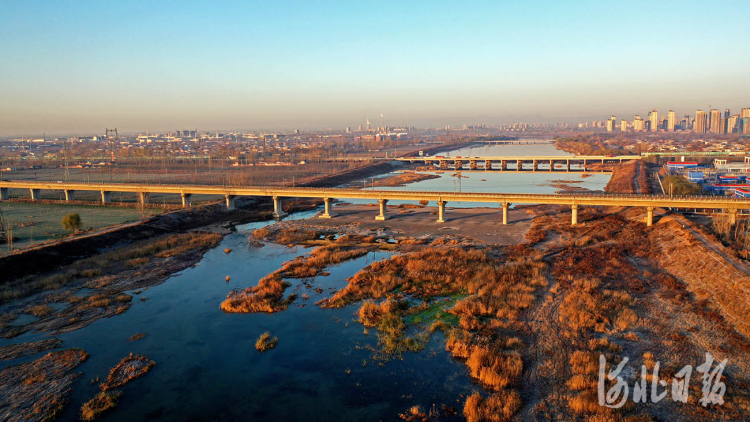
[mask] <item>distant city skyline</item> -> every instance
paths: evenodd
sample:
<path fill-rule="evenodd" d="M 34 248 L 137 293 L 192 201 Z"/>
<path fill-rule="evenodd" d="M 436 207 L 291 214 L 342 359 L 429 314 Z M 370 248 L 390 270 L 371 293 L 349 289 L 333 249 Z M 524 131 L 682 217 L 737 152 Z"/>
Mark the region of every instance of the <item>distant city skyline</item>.
<path fill-rule="evenodd" d="M 708 105 L 735 110 L 749 106 L 748 59 L 740 50 L 750 31 L 745 19 L 750 13 L 750 2 L 723 7 L 706 7 L 703 2 L 633 2 L 614 13 L 609 3 L 589 1 L 572 4 L 552 2 L 441 4 L 433 2 L 325 3 L 303 2 L 207 3 L 187 1 L 178 3 L 6 2 L 0 48 L 0 136 L 48 134 L 100 133 L 107 127 L 118 127 L 124 132 L 164 132 L 178 128 L 282 130 L 358 127 L 367 118 L 378 123 L 382 112 L 389 126 L 399 126 L 402 119 L 419 128 L 469 124 L 538 123 L 569 123 L 646 113 L 652 109 L 694 114 L 697 108 L 709 112 Z"/>

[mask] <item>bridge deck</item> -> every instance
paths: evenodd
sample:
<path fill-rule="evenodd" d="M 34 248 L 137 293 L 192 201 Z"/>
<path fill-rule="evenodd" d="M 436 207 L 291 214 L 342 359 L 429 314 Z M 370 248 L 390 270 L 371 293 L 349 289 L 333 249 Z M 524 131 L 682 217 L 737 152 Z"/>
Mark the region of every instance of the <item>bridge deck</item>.
<path fill-rule="evenodd" d="M 627 160 L 639 160 L 643 158 L 639 155 L 614 156 L 610 157 L 606 156 L 557 156 L 455 156 L 451 157 L 447 156 L 423 156 L 405 157 L 397 158 L 398 161 L 421 161 L 428 160 L 432 161 L 453 160 L 458 159 L 462 160 L 491 161 L 515 161 L 519 160 L 528 161 L 536 160 L 541 161 L 547 161 L 551 160 L 560 161 L 579 161 L 588 160 L 595 161 L 608 160 L 612 161 Z"/>
<path fill-rule="evenodd" d="M 232 196 L 300 197 L 311 198 L 414 200 L 490 203 L 542 204 L 609 206 L 663 207 L 713 209 L 750 209 L 750 199 L 730 198 L 719 196 L 683 196 L 602 194 L 588 193 L 540 194 L 476 192 L 416 191 L 402 190 L 368 190 L 344 188 L 287 187 L 265 186 L 228 186 L 109 183 L 32 182 L 20 181 L 0 181 L 0 189 L 29 189 L 114 192 L 190 194 L 198 194 Z"/>

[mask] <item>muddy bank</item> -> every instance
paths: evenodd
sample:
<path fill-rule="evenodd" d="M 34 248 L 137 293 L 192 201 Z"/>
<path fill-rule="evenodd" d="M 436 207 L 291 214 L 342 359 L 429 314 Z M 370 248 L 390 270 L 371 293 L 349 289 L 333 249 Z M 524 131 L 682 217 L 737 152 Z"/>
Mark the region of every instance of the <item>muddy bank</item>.
<path fill-rule="evenodd" d="M 414 183 L 425 180 L 441 178 L 440 176 L 435 174 L 430 174 L 411 172 L 404 172 L 395 175 L 375 180 L 373 185 L 376 187 L 402 187 L 408 184 Z"/>
<path fill-rule="evenodd" d="M 0 337 L 13 338 L 28 331 L 51 332 L 68 332 L 84 327 L 101 318 L 105 318 L 120 314 L 128 310 L 133 300 L 147 300 L 143 290 L 161 283 L 177 272 L 196 264 L 207 250 L 217 245 L 223 236 L 217 233 L 203 232 L 166 235 L 138 242 L 81 260 L 67 266 L 62 266 L 53 273 L 42 276 L 30 276 L 6 283 L 0 289 L 3 298 L 12 298 L 0 306 L 0 312 L 8 321 L 0 327 Z M 19 324 L 12 323 L 16 316 L 24 314 L 36 316 L 30 321 Z M 133 291 L 137 298 L 125 292 Z"/>

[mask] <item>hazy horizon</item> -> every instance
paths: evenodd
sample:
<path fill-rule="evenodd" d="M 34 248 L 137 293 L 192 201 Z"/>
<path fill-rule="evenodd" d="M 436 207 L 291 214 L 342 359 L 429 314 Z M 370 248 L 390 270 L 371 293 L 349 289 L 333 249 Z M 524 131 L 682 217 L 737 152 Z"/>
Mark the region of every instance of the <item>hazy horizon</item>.
<path fill-rule="evenodd" d="M 489 125 L 514 122 L 551 123 L 602 120 L 612 114 L 628 120 L 656 108 L 662 116 L 670 109 L 693 116 L 696 108 L 729 108 L 735 113 L 750 105 L 749 62 L 742 49 L 750 35 L 746 21 L 750 3 L 708 7 L 702 2 L 631 2 L 626 5 L 579 1 L 575 5 L 541 2 L 502 4 L 475 2 L 470 7 L 435 2 L 398 2 L 330 4 L 323 2 L 261 2 L 254 4 L 181 2 L 176 4 L 77 2 L 73 4 L 30 1 L 6 3 L 0 31 L 5 42 L 0 45 L 0 136 L 49 134 L 102 133 L 105 127 L 116 127 L 123 132 L 161 132 L 182 129 L 214 130 L 235 128 L 277 130 L 357 127 L 367 116 L 376 127 L 383 112 L 389 127 L 408 123 L 420 127 L 485 123 Z"/>

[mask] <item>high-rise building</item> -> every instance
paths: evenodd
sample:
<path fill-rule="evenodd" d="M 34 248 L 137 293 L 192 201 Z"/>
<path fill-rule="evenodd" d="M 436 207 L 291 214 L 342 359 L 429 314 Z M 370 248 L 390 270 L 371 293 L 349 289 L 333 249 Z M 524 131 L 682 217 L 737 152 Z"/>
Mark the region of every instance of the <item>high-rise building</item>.
<path fill-rule="evenodd" d="M 626 120 L 624 119 L 622 119 L 620 123 L 620 130 L 623 132 L 627 132 L 628 128 L 628 124 Z"/>
<path fill-rule="evenodd" d="M 650 122 L 650 131 L 655 133 L 658 129 L 658 122 L 659 124 L 658 117 L 658 113 L 656 110 L 652 110 L 649 114 L 648 118 Z"/>
<path fill-rule="evenodd" d="M 693 128 L 696 133 L 703 134 L 707 133 L 707 113 L 700 109 L 699 108 L 696 112 L 694 124 Z"/>
<path fill-rule="evenodd" d="M 691 129 L 691 120 L 689 114 L 685 114 L 681 123 L 682 125 L 682 130 L 687 130 Z"/>
<path fill-rule="evenodd" d="M 750 108 L 742 108 L 739 115 L 740 117 L 740 119 L 746 118 L 750 118 Z"/>
<path fill-rule="evenodd" d="M 721 134 L 721 114 L 720 110 L 716 109 L 710 109 L 710 132 L 716 134 Z"/>
<path fill-rule="evenodd" d="M 668 114 L 667 123 L 667 129 L 669 132 L 673 132 L 675 128 L 676 122 L 676 114 L 673 110 L 669 110 Z"/>
<path fill-rule="evenodd" d="M 634 118 L 633 124 L 633 128 L 634 132 L 640 132 L 644 130 L 644 122 L 640 115 L 635 115 Z"/>
<path fill-rule="evenodd" d="M 726 133 L 729 134 L 735 133 L 739 119 L 739 115 L 735 114 L 735 115 L 730 116 L 727 118 Z"/>
<path fill-rule="evenodd" d="M 746 118 L 742 118 L 741 123 L 742 121 L 742 133 L 745 135 L 750 135 L 750 117 L 744 117 Z"/>
<path fill-rule="evenodd" d="M 606 129 L 608 132 L 612 132 L 613 131 L 616 124 L 616 116 L 611 116 L 606 122 Z"/>

